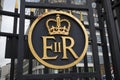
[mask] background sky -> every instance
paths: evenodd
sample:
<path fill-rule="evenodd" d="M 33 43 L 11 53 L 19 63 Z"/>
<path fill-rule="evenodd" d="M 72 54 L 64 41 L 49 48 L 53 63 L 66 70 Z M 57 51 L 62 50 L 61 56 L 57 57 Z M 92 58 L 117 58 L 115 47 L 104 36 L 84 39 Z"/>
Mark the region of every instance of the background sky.
<path fill-rule="evenodd" d="M 5 43 L 6 39 L 5 37 L 0 37 L 0 67 L 5 65 L 5 64 L 10 62 L 10 59 L 6 59 L 4 58 L 5 56 L 5 49 L 6 41 Z M 7 32 L 10 33 L 8 32 L 12 33 L 13 19 L 12 17 L 4 16 L 2 16 L 2 26 L 1 31 L 3 32 Z M 9 11 L 13 12 L 14 10 L 15 4 L 15 0 L 4 0 L 4 3 L 3 10 L 8 11 Z"/>

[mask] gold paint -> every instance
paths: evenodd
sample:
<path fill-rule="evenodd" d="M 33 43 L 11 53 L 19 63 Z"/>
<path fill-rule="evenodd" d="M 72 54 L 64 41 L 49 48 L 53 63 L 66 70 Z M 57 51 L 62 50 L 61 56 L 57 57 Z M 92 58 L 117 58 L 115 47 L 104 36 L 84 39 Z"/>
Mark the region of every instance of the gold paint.
<path fill-rule="evenodd" d="M 48 13 L 48 9 L 45 9 L 45 13 Z"/>
<path fill-rule="evenodd" d="M 81 11 L 80 12 L 80 20 L 83 21 L 83 15 Z"/>
<path fill-rule="evenodd" d="M 44 36 L 42 37 L 43 39 L 43 55 L 42 59 L 56 59 L 57 57 L 58 56 L 51 57 L 47 56 L 47 52 L 48 48 L 50 50 L 52 50 L 52 44 L 51 46 L 47 46 L 47 39 L 51 39 L 55 40 L 55 37 L 53 36 Z"/>
<path fill-rule="evenodd" d="M 64 69 L 69 68 L 80 62 L 84 57 L 86 53 L 88 46 L 88 37 L 87 32 L 83 24 L 82 23 L 82 22 L 72 15 L 71 15 L 68 13 L 67 13 L 60 11 L 53 11 L 51 12 L 50 12 L 46 14 L 44 14 L 37 18 L 32 24 L 29 30 L 28 37 L 28 41 L 29 47 L 34 57 L 40 62 L 44 65 L 51 68 L 58 69 Z M 49 15 L 53 15 L 51 14 L 62 14 L 66 16 L 68 16 L 75 20 L 79 25 L 83 31 L 83 32 L 85 36 L 85 46 L 83 51 L 80 57 L 73 62 L 69 64 L 58 66 L 59 65 L 55 65 L 48 63 L 38 56 L 38 55 L 34 49 L 32 43 L 32 33 L 37 23 L 43 18 Z"/>
<path fill-rule="evenodd" d="M 69 20 L 65 19 L 61 19 L 60 16 L 60 14 L 57 14 L 56 17 L 56 19 L 49 19 L 46 21 L 46 25 L 50 35 L 60 34 L 64 35 L 68 35 L 70 30 L 70 25 L 71 27 Z M 49 26 L 49 22 L 54 22 L 58 25 L 55 25 Z M 62 21 L 63 22 L 65 22 L 69 25 L 67 26 L 61 26 Z"/>
<path fill-rule="evenodd" d="M 69 10 L 69 13 L 72 14 L 72 12 L 73 11 Z"/>
<path fill-rule="evenodd" d="M 61 49 L 61 44 L 62 43 L 58 42 L 58 52 L 62 52 Z"/>
<path fill-rule="evenodd" d="M 34 8 L 30 8 L 30 12 L 34 12 L 36 10 Z"/>
<path fill-rule="evenodd" d="M 54 52 L 57 52 L 57 42 L 54 42 Z"/>
<path fill-rule="evenodd" d="M 76 59 L 78 58 L 78 56 L 74 51 L 72 48 L 74 45 L 74 39 L 71 37 L 66 37 L 62 36 L 62 41 L 64 45 L 63 46 L 63 58 L 61 59 L 68 59 L 67 54 L 67 50 L 69 50 L 73 57 Z M 68 47 L 66 44 L 67 42 L 65 41 L 70 40 L 71 42 L 71 43 Z"/>
<path fill-rule="evenodd" d="M 54 42 L 54 46 L 50 45 L 51 46 L 47 46 L 47 42 L 48 38 L 50 40 L 56 40 L 54 36 L 45 36 L 41 37 L 43 38 L 43 58 L 41 59 L 57 59 L 57 56 L 53 57 L 48 57 L 47 54 L 47 50 L 50 50 L 56 52 L 62 52 L 61 50 L 61 46 L 60 42 Z M 70 52 L 72 56 L 76 59 L 78 58 L 78 56 L 72 48 L 74 45 L 74 39 L 72 37 L 68 37 L 64 36 L 66 37 L 62 36 L 61 39 L 62 37 L 62 41 L 63 47 L 62 45 L 63 50 L 63 55 L 62 59 L 68 59 L 67 52 L 67 50 Z M 66 45 L 67 42 L 65 41 L 69 40 L 70 41 L 70 45 L 68 47 L 67 44 Z M 54 47 L 54 48 L 53 49 L 53 47 Z"/>
<path fill-rule="evenodd" d="M 15 9 L 18 9 L 18 0 L 16 0 Z"/>

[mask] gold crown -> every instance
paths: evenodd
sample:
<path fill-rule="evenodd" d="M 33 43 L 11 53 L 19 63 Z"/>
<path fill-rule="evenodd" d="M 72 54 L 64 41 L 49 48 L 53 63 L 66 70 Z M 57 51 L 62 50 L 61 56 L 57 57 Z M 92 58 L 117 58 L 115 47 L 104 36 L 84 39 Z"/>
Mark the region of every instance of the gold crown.
<path fill-rule="evenodd" d="M 60 34 L 64 35 L 68 35 L 69 34 L 70 26 L 71 26 L 69 20 L 65 19 L 61 19 L 59 14 L 56 14 L 56 19 L 49 19 L 46 21 L 46 25 L 50 35 Z M 51 25 L 52 24 L 50 27 L 50 21 L 51 23 L 52 21 Z M 57 25 L 52 25 L 55 23 Z M 61 24 L 63 25 L 65 26 L 61 26 Z"/>

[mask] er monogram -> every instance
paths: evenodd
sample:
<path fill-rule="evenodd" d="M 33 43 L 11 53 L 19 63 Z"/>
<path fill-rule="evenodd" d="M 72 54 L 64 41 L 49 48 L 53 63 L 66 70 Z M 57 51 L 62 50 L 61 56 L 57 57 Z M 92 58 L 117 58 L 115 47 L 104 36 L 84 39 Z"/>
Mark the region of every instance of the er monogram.
<path fill-rule="evenodd" d="M 46 22 L 46 24 L 48 31 L 51 36 L 42 36 L 43 42 L 43 55 L 42 59 L 57 59 L 58 56 L 51 56 L 51 57 L 46 54 L 50 54 L 46 51 L 48 50 L 52 50 L 54 53 L 58 52 L 62 52 L 63 54 L 62 60 L 63 59 L 68 59 L 67 53 L 67 49 L 71 54 L 76 60 L 78 57 L 78 56 L 74 50 L 72 49 L 75 43 L 73 38 L 68 36 L 63 36 L 59 37 L 62 39 L 62 42 L 55 42 L 52 44 L 48 46 L 48 44 L 47 46 L 48 40 L 52 40 L 56 41 L 55 37 L 53 36 L 56 35 L 69 35 L 70 28 L 71 26 L 69 20 L 65 19 L 61 19 L 60 16 L 60 14 L 56 14 L 56 19 L 48 19 Z M 57 25 L 53 26 L 55 25 L 49 26 L 50 21 L 51 22 L 55 22 Z M 67 42 L 65 41 L 69 40 L 70 41 L 70 45 L 68 47 L 66 44 Z M 67 25 L 68 26 L 63 25 L 65 26 L 61 26 L 62 23 L 66 23 Z M 62 50 L 61 48 L 62 46 Z"/>
<path fill-rule="evenodd" d="M 42 64 L 50 68 L 59 69 L 64 69 L 69 68 L 75 65 L 81 61 L 84 57 L 86 53 L 88 46 L 88 36 L 85 28 L 81 21 L 71 14 L 61 11 L 49 11 L 51 12 L 47 12 L 41 15 L 37 18 L 35 20 L 32 24 L 29 30 L 28 37 L 28 42 L 30 50 L 34 57 Z"/>

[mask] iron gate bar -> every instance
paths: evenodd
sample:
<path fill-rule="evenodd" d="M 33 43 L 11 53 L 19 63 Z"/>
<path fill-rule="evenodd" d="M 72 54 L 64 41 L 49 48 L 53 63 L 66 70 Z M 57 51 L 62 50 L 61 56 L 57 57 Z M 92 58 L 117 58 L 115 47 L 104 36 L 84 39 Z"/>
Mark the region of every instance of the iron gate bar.
<path fill-rule="evenodd" d="M 0 36 L 12 37 L 18 37 L 18 34 L 9 33 L 1 32 L 0 31 Z"/>
<path fill-rule="evenodd" d="M 114 9 L 119 6 L 120 6 L 120 1 L 117 1 L 117 4 L 116 2 L 113 6 L 112 4 L 112 9 Z"/>
<path fill-rule="evenodd" d="M 115 2 L 115 4 L 119 3 L 119 6 L 116 7 L 116 8 L 113 9 L 114 12 L 113 14 L 115 18 L 114 19 L 116 18 L 115 23 L 116 23 L 116 31 L 117 31 L 118 40 L 119 42 L 118 43 L 119 43 L 119 46 L 120 46 L 120 0 L 118 1 L 115 0 L 114 2 Z M 119 47 L 120 50 L 120 47 Z M 116 12 L 116 13 L 115 12 Z"/>
<path fill-rule="evenodd" d="M 21 14 L 17 13 L 11 12 L 0 10 L 0 14 L 3 15 L 13 17 L 18 17 L 19 19 L 20 15 Z M 36 19 L 37 17 L 37 16 L 25 15 L 25 19 Z"/>
<path fill-rule="evenodd" d="M 119 60 L 120 56 L 120 47 L 118 43 L 119 42 L 118 39 L 117 33 L 115 27 L 116 29 L 116 25 L 115 24 L 113 15 L 112 10 L 111 1 L 109 0 L 102 0 L 103 2 L 104 7 L 105 11 L 107 14 L 106 15 L 106 19 L 107 25 L 108 35 L 110 46 L 111 53 L 112 57 L 111 55 L 112 59 L 113 67 L 114 72 L 115 80 L 120 80 L 120 58 Z"/>
<path fill-rule="evenodd" d="M 63 9 L 76 10 L 81 10 L 88 11 L 88 8 L 86 4 L 86 6 L 80 5 L 64 4 L 57 4 L 43 3 L 38 3 L 30 2 L 26 2 L 26 3 L 25 7 L 28 8 L 42 8 L 47 9 L 45 8 L 50 9 Z"/>
<path fill-rule="evenodd" d="M 0 10 L 0 14 L 3 15 L 14 17 L 19 17 L 19 14 L 17 13 L 6 11 Z"/>
<path fill-rule="evenodd" d="M 0 10 L 0 14 L 3 15 L 12 17 L 16 17 L 19 18 L 20 16 L 20 14 L 18 13 L 11 12 Z M 25 15 L 25 19 L 36 19 L 37 17 L 38 16 L 30 15 Z M 89 25 L 86 25 L 84 24 L 86 28 L 89 28 Z M 95 26 L 96 30 L 100 30 L 100 28 L 96 27 Z"/>
<path fill-rule="evenodd" d="M 116 29 L 118 38 L 119 50 L 120 48 L 120 15 L 119 17 L 120 13 L 120 8 L 119 6 L 116 10 L 117 15 L 117 19 L 118 23 L 115 23 L 119 25 L 115 25 L 117 26 Z"/>
<path fill-rule="evenodd" d="M 14 20 L 13 29 L 13 34 L 17 34 L 17 23 L 18 21 L 16 16 L 14 16 Z M 15 13 L 17 14 L 18 13 L 18 9 L 15 8 Z"/>
<path fill-rule="evenodd" d="M 19 34 L 16 34 L 4 32 L 0 32 L 0 36 L 13 37 L 18 37 Z M 99 45 L 101 45 L 101 43 L 96 43 Z M 97 28 L 96 28 L 96 30 L 101 30 Z M 88 28 L 86 24 L 85 26 L 87 28 Z M 90 38 L 89 41 L 91 41 Z M 23 35 L 26 36 L 28 35 Z"/>
<path fill-rule="evenodd" d="M 96 7 L 99 21 L 97 22 L 101 25 L 99 27 L 101 28 L 100 32 L 101 40 L 102 44 L 103 43 L 102 47 L 103 53 L 104 64 L 106 77 L 106 80 L 112 80 L 110 67 L 109 54 L 107 46 L 106 36 L 104 35 L 106 35 L 105 31 L 104 22 L 102 10 L 102 5 L 101 1 L 97 2 L 99 1 L 96 1 L 97 5 Z M 102 16 L 101 17 L 101 15 L 102 15 Z"/>
<path fill-rule="evenodd" d="M 23 64 L 24 50 L 24 34 L 25 20 L 25 0 L 20 0 L 20 11 L 21 15 L 20 13 L 20 19 L 19 23 L 20 25 L 19 29 L 18 42 L 18 57 L 17 60 L 18 58 L 17 67 L 17 77 L 16 75 L 17 80 L 23 80 Z"/>
<path fill-rule="evenodd" d="M 27 75 L 23 75 L 24 79 L 25 80 L 35 80 L 33 79 L 37 80 L 44 79 L 48 79 L 55 78 L 53 79 L 62 78 L 71 78 L 75 77 L 80 78 L 93 77 L 97 77 L 98 76 L 97 73 L 90 72 L 92 73 L 88 72 L 83 72 L 85 73 L 70 73 L 62 74 L 64 73 L 54 74 L 45 74 L 41 75 L 43 74 L 35 75 L 30 75 L 32 74 Z M 71 75 L 73 76 L 70 76 Z"/>
<path fill-rule="evenodd" d="M 33 56 L 29 55 L 29 66 L 28 73 L 31 74 L 32 74 L 32 66 L 33 64 L 32 57 Z M 30 14 L 32 17 L 34 15 L 33 11 L 31 11 Z M 30 26 L 34 20 L 35 19 L 31 19 L 30 22 Z M 28 27 L 28 29 L 29 29 L 29 28 Z"/>
<path fill-rule="evenodd" d="M 98 52 L 97 43 L 96 34 L 96 30 L 94 24 L 94 20 L 93 13 L 92 4 L 91 6 L 92 2 L 91 0 L 87 0 L 88 5 L 89 9 L 88 14 L 89 16 L 88 17 L 90 24 L 90 28 L 89 26 L 90 30 L 90 34 L 92 41 L 92 49 L 94 64 L 94 69 L 97 74 L 96 78 L 97 80 L 101 80 L 100 70 L 100 66 Z"/>
<path fill-rule="evenodd" d="M 15 58 L 11 58 L 11 62 L 10 75 L 10 80 L 14 80 L 14 75 L 15 69 L 14 71 L 15 67 Z M 17 17 L 14 17 L 13 32 L 13 34 L 17 34 L 17 20 L 18 22 Z M 15 8 L 15 11 L 13 12 L 18 13 L 18 8 Z M 14 36 L 13 38 L 15 38 Z M 14 45 L 14 44 L 13 43 L 13 45 Z"/>
<path fill-rule="evenodd" d="M 87 52 L 84 58 L 84 71 L 87 72 L 88 72 L 88 63 L 87 56 Z M 88 76 L 86 79 L 85 77 L 85 80 L 89 80 Z"/>

